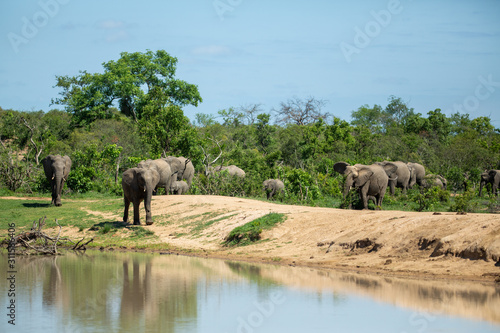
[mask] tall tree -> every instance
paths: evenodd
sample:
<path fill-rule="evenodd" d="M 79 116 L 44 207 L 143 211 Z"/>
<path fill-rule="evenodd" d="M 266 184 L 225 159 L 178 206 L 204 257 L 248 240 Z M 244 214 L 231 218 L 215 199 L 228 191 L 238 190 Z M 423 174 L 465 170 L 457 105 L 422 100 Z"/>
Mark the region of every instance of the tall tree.
<path fill-rule="evenodd" d="M 165 50 L 159 50 L 155 52 L 149 50 L 144 53 L 139 52 L 131 53 L 123 52 L 117 61 L 109 61 L 103 64 L 104 72 L 92 74 L 82 70 L 79 75 L 74 77 L 66 76 L 56 76 L 57 81 L 56 87 L 62 88 L 59 98 L 53 99 L 52 103 L 66 106 L 66 111 L 72 114 L 74 126 L 79 127 L 87 125 L 98 119 L 110 118 L 114 115 L 110 111 L 111 106 L 117 103 L 122 113 L 138 122 L 146 112 L 153 109 L 159 112 L 161 108 L 172 106 L 198 105 L 202 100 L 198 91 L 197 86 L 175 78 L 177 58 L 170 56 Z"/>

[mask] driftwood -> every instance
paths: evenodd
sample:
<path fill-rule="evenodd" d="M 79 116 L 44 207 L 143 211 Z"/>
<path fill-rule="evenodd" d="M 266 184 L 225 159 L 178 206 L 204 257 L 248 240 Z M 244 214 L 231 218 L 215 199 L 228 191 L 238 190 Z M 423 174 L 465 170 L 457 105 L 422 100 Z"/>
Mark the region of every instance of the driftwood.
<path fill-rule="evenodd" d="M 15 250 L 15 254 L 35 254 L 56 255 L 60 254 L 58 251 L 58 247 L 65 248 L 77 251 L 86 251 L 86 245 L 93 241 L 93 238 L 83 243 L 85 238 L 83 238 L 76 243 L 67 237 L 61 237 L 61 232 L 62 228 L 56 218 L 55 221 L 59 229 L 59 231 L 56 237 L 52 237 L 43 232 L 42 229 L 46 223 L 46 216 L 34 221 L 31 230 L 26 232 L 23 232 L 12 238 L 8 242 L 9 251 Z"/>

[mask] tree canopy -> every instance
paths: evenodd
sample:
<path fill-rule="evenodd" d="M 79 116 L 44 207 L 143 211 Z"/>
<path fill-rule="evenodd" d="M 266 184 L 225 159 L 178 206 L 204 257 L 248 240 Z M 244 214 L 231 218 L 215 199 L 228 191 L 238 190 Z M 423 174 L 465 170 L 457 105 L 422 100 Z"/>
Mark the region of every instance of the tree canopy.
<path fill-rule="evenodd" d="M 190 84 L 175 77 L 176 72 L 177 58 L 170 56 L 165 50 L 159 50 L 155 52 L 149 50 L 144 53 L 139 52 L 131 53 L 123 52 L 118 60 L 103 63 L 104 73 L 89 73 L 85 70 L 76 76 L 56 76 L 57 82 L 55 86 L 61 88 L 60 97 L 53 99 L 52 103 L 65 106 L 66 111 L 72 114 L 72 122 L 75 127 L 80 127 L 88 125 L 98 119 L 105 119 L 112 118 L 111 107 L 116 104 L 122 114 L 137 122 L 147 114 L 159 112 L 164 108 L 175 106 L 180 107 L 187 105 L 197 106 L 202 100 L 196 85 Z"/>

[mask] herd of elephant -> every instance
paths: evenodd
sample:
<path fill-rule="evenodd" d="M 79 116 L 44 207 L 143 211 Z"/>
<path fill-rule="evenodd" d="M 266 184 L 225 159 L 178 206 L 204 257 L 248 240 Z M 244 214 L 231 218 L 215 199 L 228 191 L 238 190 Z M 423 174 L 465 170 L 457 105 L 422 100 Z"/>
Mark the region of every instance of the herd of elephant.
<path fill-rule="evenodd" d="M 423 165 L 416 163 L 406 163 L 399 161 L 391 162 L 385 161 L 367 165 L 359 164 L 351 165 L 345 162 L 337 162 L 334 166 L 335 171 L 345 176 L 343 195 L 345 199 L 352 187 L 356 189 L 363 204 L 363 209 L 368 209 L 368 200 L 374 201 L 375 205 L 380 208 L 388 186 L 392 195 L 394 195 L 396 187 L 401 188 L 403 193 L 416 184 L 422 187 L 428 187 L 437 186 L 445 190 L 448 182 L 441 175 L 427 174 Z M 165 188 L 166 193 L 179 194 L 185 194 L 191 187 L 195 171 L 193 164 L 188 158 L 170 156 L 165 158 L 141 161 L 136 167 L 126 170 L 122 175 L 122 185 L 125 205 L 123 221 L 127 223 L 130 204 L 133 203 L 134 217 L 134 224 L 140 224 L 139 213 L 139 205 L 143 200 L 146 213 L 146 224 L 150 226 L 153 222 L 151 212 L 151 201 L 153 193 L 158 187 Z M 52 205 L 61 206 L 61 196 L 64 183 L 67 179 L 70 171 L 72 162 L 69 156 L 49 155 L 42 160 L 45 174 L 51 185 L 52 195 Z M 481 174 L 479 196 L 481 196 L 483 187 L 487 184 L 491 184 L 491 192 L 496 195 L 500 184 L 500 170 L 487 170 Z M 263 188 L 267 195 L 268 200 L 284 190 L 284 182 L 278 179 L 268 179 L 263 182 Z M 206 168 L 206 175 L 226 170 L 230 176 L 244 178 L 246 173 L 235 165 Z"/>
<path fill-rule="evenodd" d="M 143 200 L 146 213 L 146 224 L 150 226 L 153 222 L 151 212 L 151 201 L 153 193 L 159 188 L 164 188 L 166 193 L 177 194 L 186 194 L 191 187 L 195 171 L 193 164 L 188 158 L 169 156 L 167 157 L 153 160 L 149 159 L 138 163 L 137 167 L 127 169 L 122 175 L 122 185 L 125 205 L 123 221 L 128 222 L 129 207 L 132 202 L 134 212 L 133 223 L 140 224 L 139 207 Z M 69 156 L 49 155 L 42 160 L 45 174 L 51 185 L 52 197 L 52 205 L 61 206 L 61 197 L 63 186 L 70 173 L 72 162 Z M 234 165 L 227 166 L 207 167 L 206 175 L 225 171 L 231 176 L 244 178 L 246 172 Z M 271 179 L 265 181 L 263 185 L 269 199 L 284 189 L 284 185 L 281 180 Z"/>

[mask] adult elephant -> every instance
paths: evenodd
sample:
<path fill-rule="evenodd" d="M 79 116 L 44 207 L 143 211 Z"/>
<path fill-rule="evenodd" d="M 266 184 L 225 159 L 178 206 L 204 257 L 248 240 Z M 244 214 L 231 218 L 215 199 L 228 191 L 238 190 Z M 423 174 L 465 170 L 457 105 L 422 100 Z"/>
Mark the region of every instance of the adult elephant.
<path fill-rule="evenodd" d="M 190 188 L 192 184 L 192 180 L 194 176 L 194 167 L 190 159 L 181 156 L 177 157 L 173 156 L 169 156 L 163 159 L 170 165 L 172 175 L 173 173 L 172 180 L 172 185 L 174 181 L 181 181 L 185 180 L 189 187 Z"/>
<path fill-rule="evenodd" d="M 172 194 L 183 195 L 181 194 L 186 194 L 189 190 L 189 185 L 184 181 L 176 181 L 178 180 L 174 181 L 170 189 L 170 191 Z"/>
<path fill-rule="evenodd" d="M 43 159 L 42 162 L 44 169 L 45 174 L 51 185 L 52 197 L 51 205 L 52 203 L 56 206 L 61 206 L 61 196 L 64 183 L 67 179 L 71 168 L 72 162 L 69 156 L 53 155 L 49 155 Z"/>
<path fill-rule="evenodd" d="M 263 182 L 263 187 L 265 192 L 266 192 L 268 200 L 272 199 L 273 196 L 282 192 L 284 188 L 284 184 L 281 180 L 277 179 L 268 179 Z"/>
<path fill-rule="evenodd" d="M 405 163 L 400 161 L 396 161 L 392 162 L 385 161 L 375 163 L 383 166 L 389 163 L 391 163 L 397 166 L 397 169 L 394 178 L 389 178 L 388 185 L 390 189 L 390 192 L 393 196 L 395 193 L 395 188 L 397 187 L 402 189 L 402 194 L 406 194 L 410 181 L 410 175 L 411 177 L 409 166 Z"/>
<path fill-rule="evenodd" d="M 500 183 L 500 170 L 496 170 L 492 169 L 481 173 L 480 178 L 481 176 L 480 183 L 479 195 L 481 198 L 482 194 L 482 190 L 484 186 L 488 183 L 491 184 L 491 193 L 494 195 L 498 195 L 497 191 L 499 187 Z"/>
<path fill-rule="evenodd" d="M 152 168 L 131 168 L 122 173 L 122 185 L 124 196 L 124 204 L 125 204 L 123 220 L 126 224 L 128 221 L 129 209 L 130 203 L 132 203 L 134 212 L 133 223 L 135 225 L 140 225 L 139 205 L 143 200 L 146 213 L 146 224 L 149 225 L 153 224 L 153 221 L 151 213 L 151 201 L 153 192 L 160 180 L 160 176 L 156 170 Z"/>
<path fill-rule="evenodd" d="M 220 166 L 213 168 L 209 168 L 209 173 L 227 171 L 229 175 L 234 177 L 245 178 L 245 171 L 238 167 L 234 165 L 231 165 L 227 166 Z"/>
<path fill-rule="evenodd" d="M 409 186 L 407 186 L 411 189 L 416 183 L 420 186 L 424 186 L 425 170 L 424 166 L 418 163 L 414 163 L 410 162 L 407 165 L 410 171 L 410 177 Z"/>
<path fill-rule="evenodd" d="M 428 188 L 436 186 L 440 188 L 441 189 L 446 190 L 447 186 L 447 181 L 443 176 L 439 175 L 431 174 L 429 174 L 425 176 L 424 183 L 424 188 Z"/>
<path fill-rule="evenodd" d="M 170 165 L 163 159 L 154 159 L 156 160 L 147 159 L 149 160 L 141 161 L 138 165 L 139 168 L 150 169 L 156 170 L 160 178 L 158 183 L 157 183 L 156 187 L 164 187 L 167 194 L 171 187 L 173 174 L 171 170 Z"/>
<path fill-rule="evenodd" d="M 351 188 L 354 187 L 358 189 L 360 197 L 363 203 L 363 209 L 368 209 L 368 198 L 374 197 L 377 208 L 381 209 L 382 202 L 388 185 L 389 178 L 395 178 L 395 174 L 397 170 L 397 166 L 392 163 L 387 163 L 383 166 L 378 164 L 366 165 L 358 164 L 354 165 L 344 162 L 338 162 L 334 164 L 334 170 L 346 176 L 343 197 L 346 198 Z"/>

